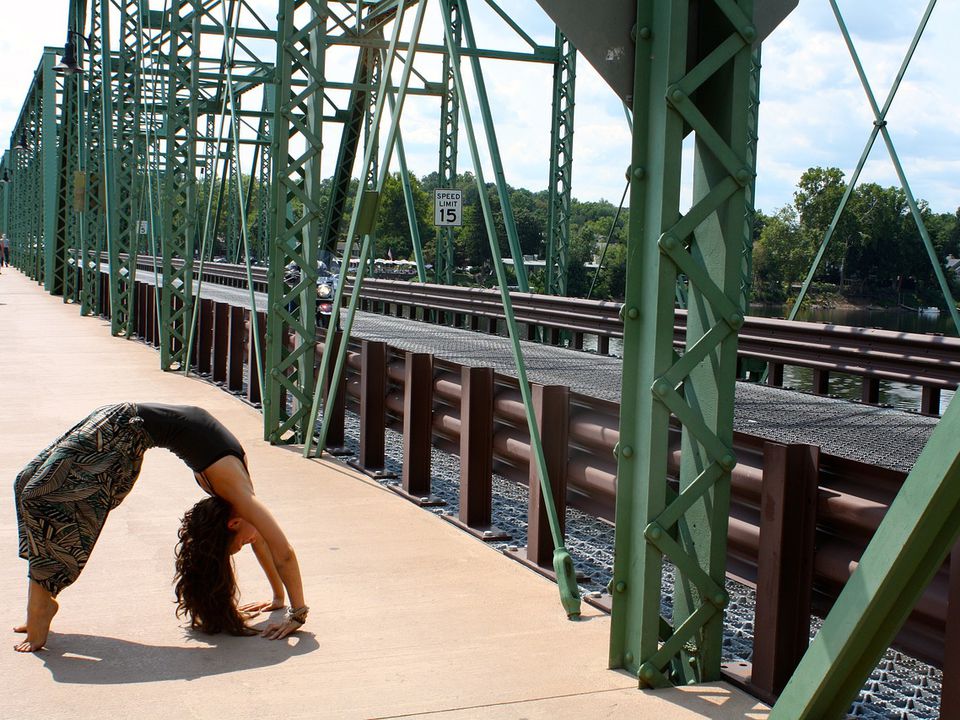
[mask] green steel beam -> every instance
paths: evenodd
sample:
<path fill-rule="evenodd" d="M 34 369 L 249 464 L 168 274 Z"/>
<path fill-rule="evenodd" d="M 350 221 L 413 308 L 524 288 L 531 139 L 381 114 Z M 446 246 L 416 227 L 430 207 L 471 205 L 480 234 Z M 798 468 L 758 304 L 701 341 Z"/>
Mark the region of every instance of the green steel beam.
<path fill-rule="evenodd" d="M 514 262 L 513 266 L 518 288 L 522 292 L 529 292 L 529 284 L 510 199 L 493 119 L 479 56 L 472 54 L 469 58 L 484 131 L 498 195 L 509 248 Z M 461 5 L 461 21 L 467 50 L 477 48 L 467 2 Z M 452 55 L 462 54 L 459 47 L 447 45 Z M 459 57 L 454 62 L 459 70 Z M 484 188 L 479 190 L 483 194 L 487 192 Z M 464 97 L 461 93 L 461 101 L 464 102 Z"/>
<path fill-rule="evenodd" d="M 101 198 L 101 189 L 103 185 L 102 112 L 103 71 L 101 61 L 101 4 L 99 0 L 91 0 L 90 5 L 90 26 L 87 53 L 89 64 L 84 110 L 81 114 L 85 124 L 80 150 L 80 165 L 84 180 L 85 192 L 81 217 L 80 254 L 82 261 L 82 269 L 80 293 L 80 311 L 82 315 L 92 315 L 99 306 L 101 253 L 105 245 L 105 223 L 104 208 Z M 83 46 L 78 43 L 77 47 L 82 50 Z"/>
<path fill-rule="evenodd" d="M 816 636 L 772 710 L 769 720 L 829 720 L 846 717 L 848 708 L 941 565 L 960 533 L 956 520 L 960 511 L 960 449 L 956 443 L 960 433 L 960 402 L 955 400 L 948 406 Z"/>
<path fill-rule="evenodd" d="M 134 211 L 134 198 L 136 194 L 137 145 L 139 137 L 139 99 L 135 48 L 130 47 L 127 18 L 130 12 L 137 13 L 138 3 L 134 0 L 123 0 L 124 5 L 119 7 L 121 44 L 115 67 L 111 43 L 112 9 L 116 4 L 113 0 L 94 0 L 100 4 L 100 54 L 103 82 L 101 97 L 104 199 L 106 242 L 109 266 L 111 331 L 113 335 L 129 337 L 133 331 L 134 287 L 136 264 L 130 262 L 131 253 L 136 254 Z"/>
<path fill-rule="evenodd" d="M 56 75 L 53 68 L 56 63 L 57 48 L 44 48 L 42 64 L 41 94 L 42 113 L 37 142 L 41 146 L 42 158 L 42 194 L 43 210 L 42 233 L 38 242 L 42 243 L 43 265 L 42 275 L 45 291 L 50 292 L 62 291 L 62 260 L 64 253 L 62 238 L 57 235 L 59 200 L 59 189 L 61 153 L 58 138 L 58 112 Z"/>
<path fill-rule="evenodd" d="M 454 74 L 454 63 L 460 62 L 457 54 L 444 53 L 442 66 L 443 92 L 441 100 L 438 189 L 452 189 L 455 184 L 457 172 L 459 121 L 459 99 L 456 88 Z M 435 279 L 438 284 L 452 285 L 455 264 L 454 247 L 454 229 L 450 227 L 437 227 L 435 238 Z M 462 44 L 462 30 L 460 0 L 451 0 L 447 5 L 444 21 L 450 29 L 452 44 L 460 51 Z"/>
<path fill-rule="evenodd" d="M 576 59 L 577 51 L 558 28 L 555 33 L 559 59 L 554 68 L 553 85 L 551 141 L 549 187 L 549 220 L 546 253 L 546 293 L 563 296 L 567 295 L 571 194 L 572 184 Z"/>
<path fill-rule="evenodd" d="M 630 215 L 624 319 L 624 359 L 619 442 L 613 606 L 609 664 L 636 674 L 642 687 L 719 679 L 723 607 L 728 603 L 724 585 L 730 471 L 737 462 L 732 452 L 733 400 L 736 364 L 736 332 L 744 319 L 739 307 L 747 187 L 753 178 L 747 149 L 751 45 L 755 39 L 751 0 L 696 3 L 686 0 L 637 2 Z M 688 127 L 695 132 L 694 205 L 686 214 L 680 213 L 682 139 Z M 690 279 L 690 305 L 683 356 L 673 351 L 675 286 L 679 273 Z M 669 490 L 667 469 L 671 415 L 683 425 L 679 496 Z M 663 559 L 676 566 L 672 625 L 661 617 Z"/>
<path fill-rule="evenodd" d="M 856 168 L 846 188 L 790 313 L 787 319 L 794 320 L 798 313 L 842 214 L 847 204 L 878 134 L 882 135 L 902 187 L 938 284 L 958 335 L 960 335 L 960 311 L 948 285 L 941 263 L 934 248 L 887 128 L 886 116 L 892 103 L 936 4 L 936 0 L 930 0 L 923 15 L 882 108 L 878 105 L 838 6 L 834 0 L 830 3 L 874 116 L 873 127 Z"/>
<path fill-rule="evenodd" d="M 315 285 L 317 272 L 317 242 L 323 219 L 320 165 L 322 146 L 323 106 L 328 9 L 326 0 L 279 0 L 277 48 L 277 98 L 271 149 L 273 164 L 271 242 L 269 264 L 267 342 L 264 395 L 265 437 L 274 443 L 302 442 L 310 431 L 307 426 L 314 388 L 314 352 L 316 329 Z M 294 261 L 301 267 L 301 282 L 288 289 L 283 282 L 284 266 Z M 295 77 L 306 81 L 306 88 L 293 88 Z"/>
<path fill-rule="evenodd" d="M 167 68 L 165 155 L 162 203 L 162 264 L 163 282 L 160 307 L 161 342 L 160 347 L 161 368 L 165 370 L 175 370 L 187 367 L 186 353 L 193 302 L 193 263 L 196 237 L 197 109 L 199 90 L 197 77 L 201 38 L 199 31 L 201 12 L 201 0 L 170 0 L 168 13 Z"/>

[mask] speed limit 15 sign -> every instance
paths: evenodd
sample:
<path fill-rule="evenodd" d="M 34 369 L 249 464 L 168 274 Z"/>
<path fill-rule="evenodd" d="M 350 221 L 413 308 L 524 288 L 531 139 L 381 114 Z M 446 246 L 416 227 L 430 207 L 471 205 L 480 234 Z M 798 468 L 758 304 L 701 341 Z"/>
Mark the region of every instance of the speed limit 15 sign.
<path fill-rule="evenodd" d="M 449 189 L 435 189 L 435 226 L 456 226 L 458 227 L 463 225 L 462 213 L 462 191 Z"/>

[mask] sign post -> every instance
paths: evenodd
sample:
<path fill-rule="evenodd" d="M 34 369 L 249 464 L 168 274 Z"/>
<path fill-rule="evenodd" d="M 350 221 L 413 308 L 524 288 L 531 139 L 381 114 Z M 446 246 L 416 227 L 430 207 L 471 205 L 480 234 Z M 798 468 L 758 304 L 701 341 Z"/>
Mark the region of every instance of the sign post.
<path fill-rule="evenodd" d="M 441 227 L 461 227 L 463 224 L 462 201 L 462 190 L 444 189 L 435 189 L 435 225 Z"/>

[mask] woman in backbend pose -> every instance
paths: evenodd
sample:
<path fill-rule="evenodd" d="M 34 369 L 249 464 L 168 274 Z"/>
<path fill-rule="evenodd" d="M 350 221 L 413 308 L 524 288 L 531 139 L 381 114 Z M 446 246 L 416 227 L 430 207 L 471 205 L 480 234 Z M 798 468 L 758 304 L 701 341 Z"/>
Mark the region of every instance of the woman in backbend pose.
<path fill-rule="evenodd" d="M 14 630 L 27 635 L 14 649 L 31 653 L 44 646 L 58 604 L 55 597 L 78 578 L 103 527 L 106 517 L 129 493 L 140 472 L 144 452 L 151 447 L 165 447 L 179 456 L 194 472 L 200 487 L 210 495 L 186 512 L 182 520 L 176 552 L 176 579 L 177 614 L 188 617 L 192 628 L 208 633 L 254 634 L 244 622 L 249 613 L 283 608 L 285 592 L 291 603 L 282 621 L 268 626 L 261 634 L 270 639 L 282 638 L 302 627 L 307 615 L 299 567 L 293 550 L 273 516 L 255 495 L 240 442 L 204 409 L 190 406 L 121 403 L 97 409 L 36 456 L 16 478 L 14 490 L 18 521 L 20 556 L 29 561 L 27 622 Z M 250 544 L 272 587 L 273 601 L 237 606 L 237 590 L 230 556 L 246 544 Z"/>

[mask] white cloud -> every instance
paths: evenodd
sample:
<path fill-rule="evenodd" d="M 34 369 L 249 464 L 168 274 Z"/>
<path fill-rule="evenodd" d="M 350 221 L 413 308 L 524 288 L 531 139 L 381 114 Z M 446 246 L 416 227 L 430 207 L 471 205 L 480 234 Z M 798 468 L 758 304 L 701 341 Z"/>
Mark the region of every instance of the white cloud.
<path fill-rule="evenodd" d="M 872 127 L 873 117 L 829 5 L 807 0 L 764 42 L 758 168 L 757 206 L 768 212 L 791 201 L 793 189 L 802 171 L 813 165 L 836 166 L 851 174 Z M 960 127 L 960 95 L 955 75 L 959 51 L 953 34 L 960 25 L 960 3 L 939 3 L 888 115 L 889 129 L 914 192 L 938 211 L 951 211 L 960 205 Z M 550 136 L 551 69 L 542 64 L 484 60 L 484 71 L 508 183 L 537 190 L 546 185 Z M 619 200 L 630 155 L 630 138 L 621 104 L 583 58 L 578 63 L 573 183 L 578 198 Z M 6 146 L 44 45 L 60 46 L 65 36 L 68 0 L 34 0 L 28 5 L 7 0 L 0 8 L 0 52 L 6 68 L 0 79 L 0 146 Z M 878 102 L 882 106 L 927 0 L 881 0 L 869 3 L 844 0 L 840 4 Z M 436 98 L 410 97 L 402 125 L 410 169 L 421 175 L 437 168 L 439 103 Z M 530 47 L 481 1 L 470 5 L 479 46 L 524 51 Z M 503 0 L 501 4 L 538 43 L 553 43 L 553 29 L 534 0 Z M 882 142 L 878 140 L 863 177 L 892 185 L 898 182 Z M 340 81 L 352 78 L 354 59 L 352 51 L 329 52 L 328 77 Z M 422 41 L 439 45 L 438 3 L 431 2 Z M 329 124 L 325 129 L 324 167 L 328 171 L 335 159 L 339 128 Z M 429 80 L 439 80 L 437 59 L 424 54 L 415 65 Z M 264 22 L 275 23 L 276 0 L 251 0 Z M 471 108 L 480 141 L 484 146 L 478 105 L 472 95 Z M 471 167 L 467 142 L 461 138 L 461 170 Z M 250 43 L 269 62 L 274 57 L 267 43 Z M 340 108 L 346 104 L 346 92 L 330 93 Z M 408 10 L 403 36 L 407 36 L 414 13 Z M 259 95 L 251 92 L 247 107 L 257 104 Z M 464 63 L 465 77 L 470 85 L 469 62 Z"/>

